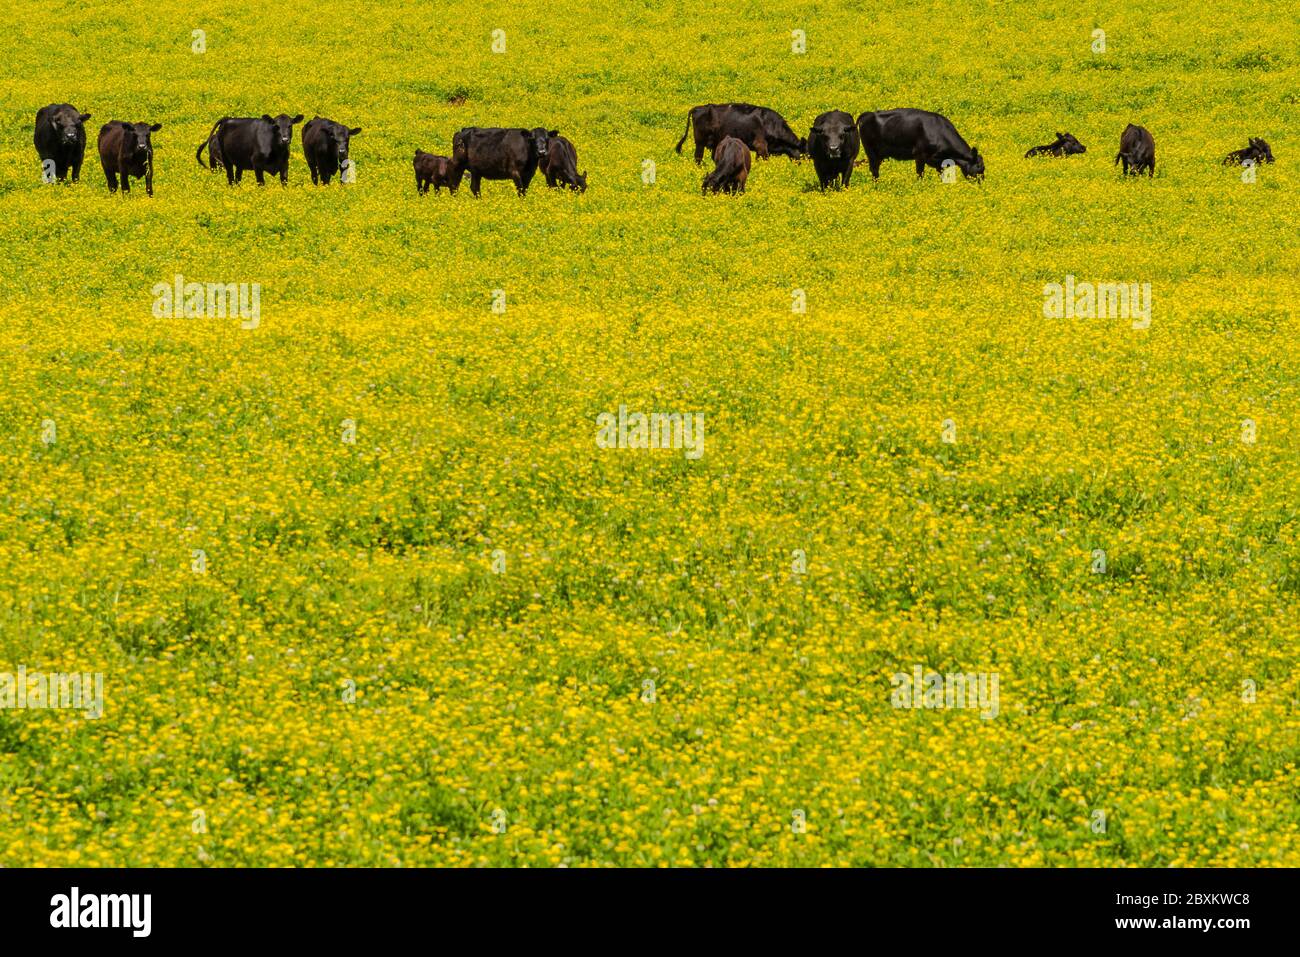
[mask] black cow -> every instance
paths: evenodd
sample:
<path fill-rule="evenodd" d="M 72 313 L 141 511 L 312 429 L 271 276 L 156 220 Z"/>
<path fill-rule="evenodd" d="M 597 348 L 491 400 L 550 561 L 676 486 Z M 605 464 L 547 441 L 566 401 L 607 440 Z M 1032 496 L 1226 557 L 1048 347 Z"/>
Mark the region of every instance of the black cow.
<path fill-rule="evenodd" d="M 548 187 L 567 187 L 583 193 L 587 187 L 587 179 L 586 172 L 578 174 L 576 149 L 570 140 L 562 136 L 549 137 L 546 160 L 540 162 L 539 168 L 545 176 Z"/>
<path fill-rule="evenodd" d="M 684 135 L 675 147 L 679 155 L 687 138 L 694 131 L 696 165 L 701 164 L 705 151 L 714 148 L 727 136 L 735 137 L 764 159 L 773 154 L 786 156 L 797 160 L 807 152 L 807 140 L 798 138 L 781 115 L 770 109 L 741 103 L 698 105 L 689 111 Z"/>
<path fill-rule="evenodd" d="M 453 195 L 459 186 L 463 175 L 463 169 L 459 168 L 450 157 L 432 154 L 416 149 L 413 162 L 418 194 L 426 194 L 432 184 L 436 195 L 444 185 Z"/>
<path fill-rule="evenodd" d="M 313 185 L 318 184 L 318 178 L 328 185 L 332 176 L 337 172 L 346 168 L 349 161 L 349 150 L 350 138 L 361 133 L 361 128 L 352 128 L 318 116 L 306 123 L 302 132 L 302 146 L 310 171 Z"/>
<path fill-rule="evenodd" d="M 519 128 L 486 128 L 471 127 L 462 129 L 454 135 L 452 158 L 457 168 L 470 174 L 472 195 L 479 197 L 481 180 L 512 180 L 520 196 L 524 195 L 540 163 L 547 161 L 549 140 L 559 136 L 558 131 L 535 128 L 531 130 Z"/>
<path fill-rule="evenodd" d="M 41 162 L 43 174 L 48 167 L 48 162 L 52 161 L 55 178 L 59 181 L 66 181 L 70 170 L 72 183 L 79 181 L 80 170 L 83 163 L 86 141 L 84 123 L 91 118 L 91 114 L 82 114 L 68 103 L 51 105 L 41 108 L 36 115 L 34 134 L 34 144 Z"/>
<path fill-rule="evenodd" d="M 1148 129 L 1129 123 L 1122 134 L 1120 148 L 1114 163 L 1123 163 L 1123 174 L 1139 175 L 1145 170 L 1153 178 L 1155 167 L 1155 151 L 1154 140 Z"/>
<path fill-rule="evenodd" d="M 1268 143 L 1262 139 L 1254 137 L 1250 137 L 1246 148 L 1231 152 L 1223 159 L 1223 165 L 1243 165 L 1247 160 L 1252 161 L 1257 165 L 1263 162 L 1274 164 L 1275 160 Z"/>
<path fill-rule="evenodd" d="M 734 137 L 725 137 L 713 150 L 715 169 L 704 177 L 702 185 L 702 194 L 706 194 L 711 190 L 715 194 L 721 191 L 732 193 L 744 193 L 747 179 L 751 166 L 750 151 L 744 142 Z"/>
<path fill-rule="evenodd" d="M 1059 157 L 1086 153 L 1086 147 L 1082 144 L 1071 134 L 1056 131 L 1056 140 L 1052 143 L 1032 147 L 1025 154 L 1025 158 L 1047 155 Z"/>
<path fill-rule="evenodd" d="M 123 194 L 130 192 L 129 176 L 144 177 L 147 195 L 153 196 L 153 149 L 150 134 L 161 129 L 161 124 L 133 123 L 122 121 L 111 121 L 100 128 L 97 144 L 102 166 L 111 192 L 117 192 L 119 175 Z"/>
<path fill-rule="evenodd" d="M 939 114 L 918 109 L 904 108 L 864 113 L 858 117 L 858 129 L 873 177 L 878 179 L 880 165 L 884 159 L 914 160 L 918 177 L 922 177 L 926 164 L 940 171 L 945 160 L 952 160 L 961 170 L 964 176 L 983 179 L 985 164 L 977 149 L 968 145 L 948 119 Z"/>
<path fill-rule="evenodd" d="M 850 181 L 854 160 L 860 151 L 860 137 L 852 116 L 844 111 L 829 111 L 818 116 L 814 122 L 807 140 L 808 153 L 812 159 L 821 189 L 825 190 L 838 176 L 841 180 L 841 187 L 847 187 Z"/>
<path fill-rule="evenodd" d="M 206 140 L 196 151 L 196 158 L 202 168 L 201 152 L 214 136 L 218 141 L 222 164 L 226 171 L 228 183 L 232 185 L 241 179 L 244 171 L 253 170 L 259 185 L 265 185 L 264 173 L 278 174 L 283 185 L 287 185 L 290 147 L 294 125 L 303 121 L 302 113 L 292 117 L 282 113 L 276 117 L 265 114 L 259 118 L 239 118 L 225 117 L 217 121 Z"/>

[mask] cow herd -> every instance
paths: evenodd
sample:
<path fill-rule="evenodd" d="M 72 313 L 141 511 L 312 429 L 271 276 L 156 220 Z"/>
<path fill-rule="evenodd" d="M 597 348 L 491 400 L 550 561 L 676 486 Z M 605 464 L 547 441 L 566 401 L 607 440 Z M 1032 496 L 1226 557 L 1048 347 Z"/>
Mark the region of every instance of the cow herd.
<path fill-rule="evenodd" d="M 743 103 L 701 105 L 690 109 L 677 154 L 693 133 L 696 165 L 710 151 L 715 168 L 703 178 L 702 192 L 744 193 L 751 168 L 751 152 L 765 160 L 772 155 L 811 159 L 820 189 L 848 187 L 854 168 L 865 163 L 876 180 L 885 159 L 912 161 L 920 178 L 927 165 L 941 172 L 952 167 L 966 177 L 982 181 L 986 165 L 977 148 L 970 146 L 945 115 L 918 109 L 893 109 L 853 115 L 834 109 L 816 117 L 807 137 L 798 137 L 779 112 Z M 416 150 L 413 162 L 417 193 L 456 191 L 467 172 L 472 194 L 478 198 L 483 180 L 510 180 L 521 197 L 540 170 L 548 187 L 586 191 L 587 173 L 578 171 L 577 147 L 555 129 L 466 127 L 454 134 L 450 157 Z M 196 151 L 195 158 L 213 172 L 223 168 L 232 187 L 251 169 L 260 186 L 268 173 L 287 185 L 293 129 L 305 116 L 275 115 L 218 119 Z M 34 142 L 46 181 L 78 181 L 86 147 L 85 122 L 92 117 L 65 103 L 43 107 L 36 115 Z M 153 195 L 153 135 L 162 125 L 113 120 L 100 128 L 97 144 L 109 191 L 130 192 L 129 178 L 144 178 L 147 194 Z M 302 127 L 302 146 L 313 184 L 348 181 L 350 140 L 363 130 L 316 116 Z M 1155 174 L 1155 141 L 1148 129 L 1130 123 L 1123 131 L 1115 160 L 1127 175 Z M 1252 165 L 1275 162 L 1267 142 L 1252 136 L 1245 148 L 1228 153 L 1223 164 Z M 1024 157 L 1079 155 L 1087 150 L 1072 134 L 1057 132 L 1054 142 L 1029 148 Z"/>

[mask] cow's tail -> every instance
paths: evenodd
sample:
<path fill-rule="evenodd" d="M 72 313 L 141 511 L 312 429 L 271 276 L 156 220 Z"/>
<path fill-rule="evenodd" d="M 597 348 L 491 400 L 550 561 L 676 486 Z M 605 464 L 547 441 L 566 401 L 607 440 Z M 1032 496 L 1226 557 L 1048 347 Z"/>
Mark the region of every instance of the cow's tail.
<path fill-rule="evenodd" d="M 216 133 L 228 117 L 224 117 L 215 122 L 209 133 L 200 144 L 196 152 L 196 160 L 201 168 L 206 168 L 201 158 L 203 150 L 208 147 L 212 136 Z"/>
<path fill-rule="evenodd" d="M 675 150 L 679 155 L 682 151 L 683 146 L 691 131 L 693 115 L 693 110 L 688 112 L 685 131 L 682 137 L 676 145 Z"/>

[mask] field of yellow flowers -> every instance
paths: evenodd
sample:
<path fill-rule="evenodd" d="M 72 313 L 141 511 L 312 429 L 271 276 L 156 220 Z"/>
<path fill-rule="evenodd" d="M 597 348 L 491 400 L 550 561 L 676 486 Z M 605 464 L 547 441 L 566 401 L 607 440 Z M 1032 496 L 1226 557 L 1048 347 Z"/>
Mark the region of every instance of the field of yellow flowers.
<path fill-rule="evenodd" d="M 1242 0 L 1193 9 L 1182 3 L 907 3 L 632 3 L 590 8 L 482 1 L 330 8 L 161 0 L 148 4 L 9 4 L 0 15 L 6 82 L 0 125 L 0 672 L 102 673 L 104 710 L 0 709 L 0 865 L 1300 865 L 1300 271 L 1300 35 L 1293 11 Z M 700 168 L 672 151 L 691 105 L 735 99 L 777 108 L 802 136 L 820 111 L 917 106 L 944 112 L 987 159 L 986 182 L 946 184 L 894 161 L 840 193 L 816 193 L 810 162 L 756 161 L 746 196 L 700 198 Z M 192 158 L 216 118 L 269 112 L 326 116 L 364 129 L 351 143 L 357 182 L 312 189 L 295 135 L 289 188 L 228 187 Z M 415 195 L 413 150 L 445 153 L 462 125 L 544 125 L 572 138 L 592 187 L 583 195 L 486 183 L 483 198 Z M 93 144 L 108 119 L 157 122 L 155 197 L 108 195 Z M 30 132 L 37 108 L 64 100 L 93 115 L 81 183 L 43 186 Z M 703 454 L 597 446 L 597 416 L 620 410 L 703 415 Z M 1044 317 L 1045 286 L 1068 280 L 1149 285 L 1151 319 Z M 259 319 L 158 317 L 154 288 L 187 281 L 257 284 Z M 995 676 L 997 709 L 896 707 L 896 674 Z M 1128 121 L 1155 134 L 1157 177 L 1123 181 L 1111 162 Z M 1251 183 L 1218 160 L 1261 135 L 1279 158 Z M 1089 149 L 1066 161 L 1021 158 L 1062 129 Z"/>

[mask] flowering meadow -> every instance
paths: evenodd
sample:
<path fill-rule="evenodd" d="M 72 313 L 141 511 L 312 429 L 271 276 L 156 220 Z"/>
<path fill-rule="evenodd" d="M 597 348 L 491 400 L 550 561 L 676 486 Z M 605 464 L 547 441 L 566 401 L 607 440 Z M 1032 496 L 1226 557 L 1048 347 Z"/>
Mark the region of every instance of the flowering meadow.
<path fill-rule="evenodd" d="M 333 7 L 163 0 L 148 4 L 8 4 L 0 14 L 0 360 L 0 674 L 102 674 L 102 713 L 0 699 L 0 864 L 7 866 L 1189 866 L 1300 865 L 1300 29 L 1294 9 L 1270 3 L 964 3 L 627 3 L 589 8 L 484 1 Z M 676 154 L 690 106 L 732 100 L 776 108 L 802 137 L 820 112 L 917 106 L 946 114 L 988 164 L 982 184 L 886 161 L 877 183 L 860 167 L 847 191 L 818 192 L 810 161 L 755 160 L 745 195 L 703 198 L 690 144 Z M 192 155 L 217 118 L 281 113 L 325 116 L 354 127 L 355 182 L 312 188 L 296 130 L 288 186 L 228 185 Z M 587 193 L 485 182 L 482 197 L 415 194 L 413 151 L 449 154 L 454 132 L 470 125 L 556 128 L 575 143 Z M 109 195 L 94 144 L 101 123 L 159 122 L 153 195 Z M 37 109 L 64 101 L 92 115 L 80 183 L 45 185 L 31 135 Z M 1049 290 L 1070 283 L 1144 288 L 1149 314 L 1049 314 Z M 189 315 L 162 292 L 179 282 L 256 288 L 257 314 Z M 1154 134 L 1156 176 L 1124 179 L 1112 161 L 1127 122 Z M 1220 162 L 1254 135 L 1268 140 L 1278 162 L 1249 171 Z M 668 448 L 635 448 L 640 415 L 671 415 Z M 1060 130 L 1088 146 L 1079 157 L 1024 159 Z M 964 706 L 929 683 L 978 675 Z"/>

